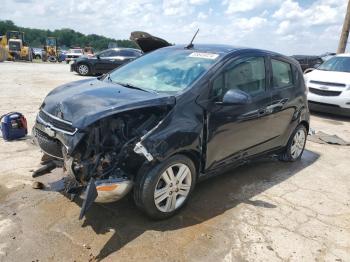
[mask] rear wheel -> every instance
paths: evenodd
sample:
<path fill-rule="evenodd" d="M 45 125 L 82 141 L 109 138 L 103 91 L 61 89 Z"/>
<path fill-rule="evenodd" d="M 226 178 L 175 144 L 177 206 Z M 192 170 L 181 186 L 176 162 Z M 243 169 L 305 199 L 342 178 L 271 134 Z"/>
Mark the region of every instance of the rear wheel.
<path fill-rule="evenodd" d="M 307 135 L 307 130 L 305 126 L 301 124 L 295 130 L 292 134 L 289 140 L 286 148 L 284 152 L 282 152 L 279 156 L 279 160 L 288 162 L 292 162 L 296 161 L 300 159 L 303 153 L 305 147 Z"/>
<path fill-rule="evenodd" d="M 90 69 L 88 65 L 84 64 L 79 64 L 77 68 L 78 74 L 84 76 L 86 76 L 90 74 Z"/>
<path fill-rule="evenodd" d="M 184 206 L 188 200 L 195 185 L 196 177 L 195 168 L 193 162 L 185 156 L 181 155 L 176 155 L 160 163 L 148 172 L 140 175 L 135 185 L 134 194 L 134 198 L 136 205 L 150 217 L 156 219 L 163 219 L 173 215 Z"/>

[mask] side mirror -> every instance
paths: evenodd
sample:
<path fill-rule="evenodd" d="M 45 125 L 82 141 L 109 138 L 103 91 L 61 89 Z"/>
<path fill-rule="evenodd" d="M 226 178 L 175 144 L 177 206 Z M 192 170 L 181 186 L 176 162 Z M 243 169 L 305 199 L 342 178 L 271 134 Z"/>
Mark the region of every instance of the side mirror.
<path fill-rule="evenodd" d="M 229 89 L 224 96 L 222 101 L 221 104 L 226 105 L 242 105 L 249 104 L 251 101 L 251 96 L 245 92 L 240 90 L 234 89 Z"/>
<path fill-rule="evenodd" d="M 100 55 L 96 55 L 96 58 L 99 59 L 100 59 Z"/>
<path fill-rule="evenodd" d="M 106 74 L 107 73 L 103 74 L 97 77 L 98 80 L 102 80 L 108 75 Z"/>

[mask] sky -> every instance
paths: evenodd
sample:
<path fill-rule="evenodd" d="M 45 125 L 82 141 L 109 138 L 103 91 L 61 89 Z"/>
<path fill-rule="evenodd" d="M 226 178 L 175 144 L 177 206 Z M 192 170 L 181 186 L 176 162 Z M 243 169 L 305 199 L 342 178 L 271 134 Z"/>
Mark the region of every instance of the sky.
<path fill-rule="evenodd" d="M 337 47 L 347 6 L 347 0 L 207 0 L 64 0 L 1 0 L 0 9 L 0 20 L 12 19 L 18 26 L 54 30 L 52 29 L 71 28 L 86 34 L 94 33 L 117 39 L 128 39 L 131 31 L 144 31 L 165 39 L 169 42 L 179 44 L 188 43 L 198 27 L 200 31 L 194 43 L 213 43 L 252 47 L 270 50 L 290 55 L 295 54 L 320 54 L 326 52 L 335 52 Z"/>

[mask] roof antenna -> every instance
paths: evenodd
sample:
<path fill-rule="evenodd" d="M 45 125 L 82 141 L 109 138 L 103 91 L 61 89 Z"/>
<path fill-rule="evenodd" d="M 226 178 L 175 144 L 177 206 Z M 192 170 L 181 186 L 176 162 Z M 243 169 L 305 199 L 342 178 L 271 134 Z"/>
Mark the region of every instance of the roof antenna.
<path fill-rule="evenodd" d="M 196 32 L 191 41 L 185 48 L 188 49 L 192 48 L 194 46 L 193 43 L 193 42 L 199 31 L 199 27 Z"/>

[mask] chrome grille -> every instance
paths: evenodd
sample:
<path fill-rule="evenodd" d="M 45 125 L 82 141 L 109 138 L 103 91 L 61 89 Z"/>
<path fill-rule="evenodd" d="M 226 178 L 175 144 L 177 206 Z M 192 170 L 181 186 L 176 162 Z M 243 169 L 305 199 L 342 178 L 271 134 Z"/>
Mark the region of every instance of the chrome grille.
<path fill-rule="evenodd" d="M 53 129 L 55 129 L 59 131 L 68 132 L 66 133 L 72 134 L 76 131 L 76 127 L 75 129 L 70 122 L 63 120 L 51 115 L 43 110 L 40 110 L 39 115 L 38 115 L 40 119 L 49 124 L 52 125 Z"/>
<path fill-rule="evenodd" d="M 311 80 L 310 83 L 315 84 L 327 86 L 340 87 L 345 87 L 346 85 L 341 83 L 337 83 L 327 82 L 319 81 Z"/>
<path fill-rule="evenodd" d="M 322 96 L 339 96 L 341 93 L 341 91 L 334 91 L 328 90 L 324 90 L 313 88 L 309 88 L 309 92 L 312 93 Z"/>

